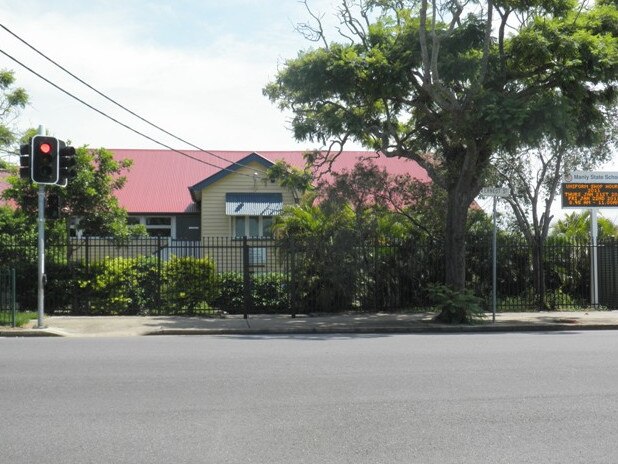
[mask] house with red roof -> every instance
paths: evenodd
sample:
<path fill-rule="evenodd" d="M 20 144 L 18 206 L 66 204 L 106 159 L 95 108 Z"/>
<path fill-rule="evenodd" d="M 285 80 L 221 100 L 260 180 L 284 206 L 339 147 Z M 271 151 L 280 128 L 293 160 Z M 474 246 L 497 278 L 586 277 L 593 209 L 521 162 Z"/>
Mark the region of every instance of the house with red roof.
<path fill-rule="evenodd" d="M 149 235 L 167 237 L 178 240 L 200 240 L 204 237 L 257 237 L 268 236 L 273 216 L 280 214 L 284 206 L 294 204 L 296 198 L 291 190 L 267 179 L 266 170 L 280 159 L 293 166 L 303 168 L 305 163 L 302 151 L 267 151 L 263 152 L 229 151 L 188 151 L 111 149 L 117 159 L 130 159 L 134 162 L 126 175 L 127 181 L 124 187 L 116 193 L 120 205 L 128 211 L 131 223 L 140 223 L 146 226 Z M 398 158 L 389 158 L 365 151 L 348 151 L 342 153 L 331 166 L 333 172 L 352 170 L 355 164 L 364 159 L 371 159 L 379 168 L 384 168 L 391 174 L 408 174 L 422 181 L 429 181 L 427 174 L 418 164 L 410 160 Z"/>

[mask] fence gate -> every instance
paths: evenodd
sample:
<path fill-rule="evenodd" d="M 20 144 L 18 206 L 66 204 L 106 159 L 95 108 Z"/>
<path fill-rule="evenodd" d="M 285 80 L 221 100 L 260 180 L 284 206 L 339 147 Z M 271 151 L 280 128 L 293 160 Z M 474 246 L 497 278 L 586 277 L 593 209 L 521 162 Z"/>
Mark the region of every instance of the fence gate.
<path fill-rule="evenodd" d="M 16 299 L 15 295 L 16 291 L 15 284 L 15 269 L 0 269 L 0 325 L 10 325 L 14 327 L 16 322 Z"/>

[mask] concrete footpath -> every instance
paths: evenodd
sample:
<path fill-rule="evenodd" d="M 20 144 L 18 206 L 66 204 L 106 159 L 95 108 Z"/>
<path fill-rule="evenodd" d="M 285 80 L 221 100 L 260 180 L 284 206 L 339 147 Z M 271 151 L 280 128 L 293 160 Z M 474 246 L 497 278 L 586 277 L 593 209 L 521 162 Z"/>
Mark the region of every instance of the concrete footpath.
<path fill-rule="evenodd" d="M 590 311 L 586 312 L 546 312 L 498 313 L 494 324 L 489 313 L 484 321 L 473 325 L 444 325 L 433 322 L 431 313 L 359 313 L 300 315 L 293 318 L 289 315 L 251 315 L 245 320 L 242 315 L 229 315 L 214 318 L 162 316 L 111 316 L 95 317 L 51 316 L 44 319 L 45 328 L 35 328 L 36 321 L 32 321 L 26 327 L 18 328 L 0 327 L 0 336 L 6 337 L 47 336 L 72 337 L 114 337 L 156 335 L 257 335 L 330 334 L 413 333 L 465 333 L 521 331 L 568 331 L 591 330 L 618 330 L 618 311 Z"/>

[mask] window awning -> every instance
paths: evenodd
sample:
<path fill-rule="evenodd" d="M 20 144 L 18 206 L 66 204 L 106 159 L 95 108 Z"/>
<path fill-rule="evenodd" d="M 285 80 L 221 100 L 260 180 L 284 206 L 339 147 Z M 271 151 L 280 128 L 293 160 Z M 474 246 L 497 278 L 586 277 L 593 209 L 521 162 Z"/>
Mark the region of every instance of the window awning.
<path fill-rule="evenodd" d="M 282 212 L 283 202 L 281 193 L 226 193 L 226 215 L 235 216 L 269 216 L 278 215 Z"/>

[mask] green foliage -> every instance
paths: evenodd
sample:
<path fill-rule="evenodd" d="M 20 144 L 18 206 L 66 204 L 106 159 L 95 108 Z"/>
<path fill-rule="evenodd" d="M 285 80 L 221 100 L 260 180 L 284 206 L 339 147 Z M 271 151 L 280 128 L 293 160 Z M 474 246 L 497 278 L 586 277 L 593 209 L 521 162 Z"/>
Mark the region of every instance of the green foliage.
<path fill-rule="evenodd" d="M 359 230 L 354 227 L 355 215 L 350 209 L 344 208 L 337 211 L 327 212 L 321 207 L 304 204 L 299 206 L 286 208 L 283 214 L 275 220 L 273 231 L 280 240 L 284 254 L 294 260 L 291 271 L 297 284 L 295 291 L 295 299 L 299 301 L 304 309 L 320 308 L 325 311 L 331 311 L 336 308 L 346 309 L 352 306 L 358 280 L 355 276 L 358 268 L 356 262 L 360 258 L 349 245 L 359 240 Z"/>
<path fill-rule="evenodd" d="M 590 212 L 586 211 L 581 213 L 575 212 L 568 214 L 562 219 L 556 222 L 551 232 L 552 237 L 564 239 L 568 241 L 578 241 L 582 242 L 588 240 L 590 236 L 591 224 Z M 599 239 L 614 238 L 618 238 L 618 226 L 606 218 L 598 217 L 598 235 Z"/>
<path fill-rule="evenodd" d="M 91 265 L 87 273 L 88 277 L 78 282 L 79 288 L 84 292 L 88 294 L 90 303 L 88 307 L 82 309 L 83 313 L 94 315 L 116 315 L 139 314 L 144 312 L 155 306 L 160 295 L 157 289 L 157 264 L 155 259 L 125 258 L 120 257 L 96 262 Z"/>
<path fill-rule="evenodd" d="M 0 242 L 6 243 L 18 237 L 23 241 L 36 240 L 36 225 L 33 221 L 33 218 L 20 211 L 7 206 L 0 206 Z"/>
<path fill-rule="evenodd" d="M 380 307 L 395 294 L 409 305 L 418 304 L 423 292 L 419 280 L 408 276 L 412 265 L 417 269 L 423 266 L 436 269 L 436 256 L 424 253 L 414 247 L 414 242 L 434 240 L 442 234 L 440 216 L 436 213 L 443 201 L 442 192 L 425 183 L 416 181 L 409 176 L 392 176 L 369 160 L 358 164 L 351 170 L 332 174 L 327 182 L 318 181 L 315 193 L 306 197 L 300 205 L 286 208 L 283 214 L 275 219 L 273 231 L 283 247 L 284 255 L 290 263 L 294 286 L 291 290 L 294 303 L 302 311 L 337 311 L 373 304 Z M 435 277 L 435 273 L 427 272 L 422 281 Z M 395 285 L 406 285 L 406 290 L 397 289 Z M 409 253 L 406 259 L 401 259 L 401 253 Z M 394 243 L 381 247 L 382 242 Z"/>
<path fill-rule="evenodd" d="M 183 314 L 194 314 L 198 308 L 204 310 L 213 299 L 215 290 L 215 266 L 213 260 L 209 258 L 180 257 L 172 256 L 165 264 L 163 270 L 162 301 L 168 308 Z"/>
<path fill-rule="evenodd" d="M 436 317 L 436 321 L 451 324 L 470 324 L 484 317 L 484 313 L 481 305 L 482 300 L 474 295 L 470 290 L 454 290 L 443 284 L 433 284 L 428 287 L 429 293 L 437 308 L 440 312 Z"/>
<path fill-rule="evenodd" d="M 106 149 L 91 150 L 84 146 L 76 149 L 76 177 L 64 188 L 53 186 L 47 187 L 47 193 L 58 195 L 61 207 L 59 219 L 79 218 L 79 227 L 86 235 L 124 239 L 137 235 L 145 235 L 144 226 L 127 226 L 127 212 L 119 205 L 115 192 L 123 187 L 127 179 L 121 175 L 124 170 L 129 169 L 131 160 L 118 161 L 113 158 L 113 154 Z M 8 178 L 10 186 L 3 193 L 3 197 L 16 203 L 19 211 L 31 218 L 30 223 L 35 224 L 37 212 L 37 187 L 27 180 L 16 175 Z M 66 225 L 59 226 L 48 220 L 47 225 L 50 234 L 56 226 L 58 233 L 66 234 Z"/>
<path fill-rule="evenodd" d="M 287 278 L 283 273 L 272 273 L 252 274 L 251 281 L 252 285 L 250 294 L 255 312 L 276 313 L 285 313 L 290 311 L 290 305 L 288 288 L 286 284 Z M 245 312 L 244 297 L 244 281 L 243 274 L 239 272 L 226 272 L 217 276 L 216 283 L 216 296 L 213 301 L 212 306 L 222 311 L 239 314 Z"/>
<path fill-rule="evenodd" d="M 5 69 L 0 69 L 0 148 L 6 148 L 17 141 L 17 136 L 15 132 L 7 123 L 13 119 L 18 111 L 28 103 L 28 96 L 26 92 L 23 88 L 15 87 L 15 78 L 13 72 Z"/>
<path fill-rule="evenodd" d="M 267 170 L 267 180 L 273 183 L 276 182 L 283 187 L 289 188 L 293 193 L 297 200 L 306 192 L 312 189 L 311 180 L 312 182 L 312 175 L 308 168 L 301 170 L 290 165 L 282 160 L 278 160 Z"/>
<path fill-rule="evenodd" d="M 465 274 L 464 248 L 466 215 L 470 204 L 481 188 L 489 171 L 492 155 L 498 151 L 514 151 L 523 146 L 535 146 L 547 137 L 568 141 L 574 147 L 588 147 L 598 143 L 605 130 L 605 107 L 615 105 L 618 62 L 617 12 L 615 2 L 607 0 L 587 6 L 571 0 L 472 2 L 461 8 L 457 2 L 422 2 L 409 9 L 407 2 L 369 1 L 361 7 L 363 17 L 354 17 L 349 9 L 341 8 L 339 18 L 343 25 L 341 43 L 324 41 L 324 47 L 302 52 L 295 59 L 289 59 L 263 91 L 279 108 L 293 111 L 292 126 L 297 139 L 337 148 L 352 140 L 391 156 L 399 156 L 416 160 L 447 193 L 443 246 L 449 256 L 457 257 L 447 266 L 446 279 L 451 286 L 463 288 Z M 437 11 L 452 24 L 441 23 L 433 14 Z"/>
<path fill-rule="evenodd" d="M 87 270 L 82 268 L 83 276 L 78 282 L 76 293 L 88 294 L 89 306 L 80 309 L 82 313 L 107 315 L 120 314 L 146 314 L 164 308 L 168 314 L 192 315 L 199 311 L 207 311 L 216 291 L 215 269 L 214 264 L 209 258 L 173 257 L 163 263 L 155 258 L 109 258 L 92 264 Z"/>
<path fill-rule="evenodd" d="M 19 311 L 15 313 L 15 327 L 22 327 L 26 325 L 31 321 L 37 319 L 38 313 L 36 312 L 23 311 Z M 10 318 L 8 317 L 4 318 L 0 317 L 0 326 L 6 325 L 10 325 Z M 0 309 L 0 316 L 2 316 L 2 309 Z"/>
<path fill-rule="evenodd" d="M 253 275 L 252 280 L 252 301 L 257 312 L 276 313 L 285 313 L 290 311 L 290 302 L 287 282 L 288 280 L 285 274 L 271 272 L 273 273 L 264 273 Z"/>
<path fill-rule="evenodd" d="M 227 272 L 217 275 L 217 291 L 213 301 L 212 305 L 219 310 L 231 313 L 242 313 L 244 310 L 244 298 L 243 275 L 239 272 Z"/>

